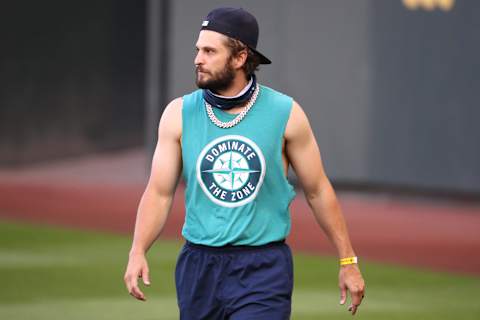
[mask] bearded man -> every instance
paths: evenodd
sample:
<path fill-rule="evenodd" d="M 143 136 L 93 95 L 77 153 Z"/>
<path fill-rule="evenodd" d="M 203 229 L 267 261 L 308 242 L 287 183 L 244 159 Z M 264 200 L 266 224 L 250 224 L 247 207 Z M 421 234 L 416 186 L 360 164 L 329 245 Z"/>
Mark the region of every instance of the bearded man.
<path fill-rule="evenodd" d="M 138 284 L 138 277 L 149 286 L 149 270 L 145 254 L 161 232 L 171 208 L 172 199 L 181 174 L 186 184 L 185 197 L 186 214 L 182 234 L 186 242 L 178 257 L 175 274 L 180 319 L 237 319 L 273 320 L 290 318 L 293 283 L 293 267 L 291 251 L 285 240 L 290 230 L 290 217 L 289 206 L 295 195 L 294 189 L 287 179 L 288 166 L 292 166 L 303 188 L 309 205 L 317 221 L 336 248 L 340 259 L 339 283 L 341 294 L 341 304 L 345 303 L 348 291 L 351 296 L 350 312 L 354 315 L 363 298 L 365 284 L 357 264 L 357 258 L 350 242 L 345 222 L 332 187 L 324 171 L 318 147 L 307 117 L 298 103 L 288 96 L 258 83 L 255 74 L 259 64 L 271 64 L 270 60 L 256 49 L 259 31 L 255 17 L 244 9 L 218 8 L 209 13 L 203 22 L 196 45 L 197 54 L 194 60 L 198 90 L 172 101 L 166 108 L 160 120 L 157 143 L 148 184 L 139 204 L 133 242 L 124 279 L 130 294 L 141 301 L 146 299 Z"/>

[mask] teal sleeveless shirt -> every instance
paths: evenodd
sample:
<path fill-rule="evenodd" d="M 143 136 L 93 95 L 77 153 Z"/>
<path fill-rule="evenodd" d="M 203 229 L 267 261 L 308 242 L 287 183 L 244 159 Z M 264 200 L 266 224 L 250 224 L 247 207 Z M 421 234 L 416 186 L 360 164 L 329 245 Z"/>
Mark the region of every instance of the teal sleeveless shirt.
<path fill-rule="evenodd" d="M 235 126 L 227 129 L 219 128 L 208 118 L 201 89 L 183 97 L 182 120 L 182 139 L 183 177 L 186 183 L 185 198 L 186 214 L 182 234 L 188 241 L 209 246 L 236 245 L 259 245 L 283 239 L 288 235 L 291 227 L 289 206 L 295 195 L 295 191 L 286 178 L 282 161 L 282 140 L 292 106 L 292 98 L 265 86 L 260 86 L 260 91 L 255 103 L 243 120 Z M 214 112 L 218 119 L 225 122 L 237 117 L 214 107 Z"/>

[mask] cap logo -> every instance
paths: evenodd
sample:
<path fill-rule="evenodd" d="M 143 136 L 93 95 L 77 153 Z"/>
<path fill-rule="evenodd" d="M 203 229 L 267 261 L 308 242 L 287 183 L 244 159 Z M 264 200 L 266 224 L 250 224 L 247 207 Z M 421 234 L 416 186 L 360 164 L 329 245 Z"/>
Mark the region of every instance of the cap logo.
<path fill-rule="evenodd" d="M 209 22 L 209 21 L 206 20 L 202 22 L 202 26 L 204 27 L 208 26 Z"/>

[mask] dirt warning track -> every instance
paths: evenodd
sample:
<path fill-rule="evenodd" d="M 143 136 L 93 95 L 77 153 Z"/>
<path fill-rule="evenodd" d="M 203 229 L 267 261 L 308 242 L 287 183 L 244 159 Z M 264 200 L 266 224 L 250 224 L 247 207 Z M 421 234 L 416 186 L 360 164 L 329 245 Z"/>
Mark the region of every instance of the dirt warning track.
<path fill-rule="evenodd" d="M 93 157 L 72 163 L 19 171 L 0 170 L 0 217 L 42 223 L 68 226 L 94 230 L 102 230 L 126 234 L 132 234 L 137 206 L 145 185 L 143 169 L 144 158 L 139 151 L 117 155 Z M 480 275 L 480 256 L 474 253 L 480 252 L 480 206 L 471 204 L 447 203 L 395 199 L 391 197 L 343 193 L 339 193 L 339 199 L 348 224 L 351 237 L 357 254 L 361 258 L 404 265 L 419 266 L 433 269 Z M 335 251 L 316 223 L 300 191 L 291 206 L 292 228 L 288 241 L 294 250 L 334 255 Z M 180 184 L 175 196 L 173 208 L 161 237 L 170 238 L 180 238 L 184 214 L 183 198 L 184 186 Z M 112 167 L 117 174 L 112 178 Z"/>

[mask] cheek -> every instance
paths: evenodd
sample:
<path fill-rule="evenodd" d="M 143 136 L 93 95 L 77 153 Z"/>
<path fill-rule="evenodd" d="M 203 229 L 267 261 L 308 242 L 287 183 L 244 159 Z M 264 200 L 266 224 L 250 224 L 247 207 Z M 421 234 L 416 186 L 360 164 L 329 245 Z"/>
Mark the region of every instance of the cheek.
<path fill-rule="evenodd" d="M 210 72 L 215 73 L 219 70 L 221 69 L 221 62 L 216 59 L 211 59 L 213 60 L 209 60 L 205 65 L 208 69 Z"/>
<path fill-rule="evenodd" d="M 217 54 L 209 56 L 205 56 L 204 61 L 204 68 L 210 72 L 215 73 L 219 72 L 224 69 L 226 65 L 228 60 L 228 56 L 221 54 Z"/>
<path fill-rule="evenodd" d="M 221 69 L 227 64 L 228 60 L 228 56 L 219 54 L 212 58 L 211 63 L 211 64 L 215 66 L 216 68 Z"/>

